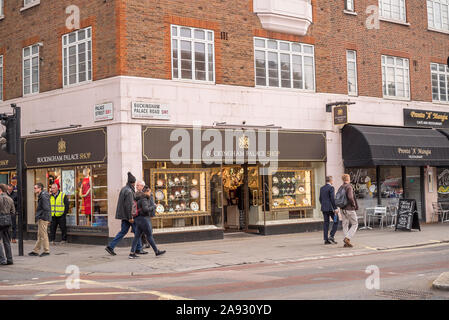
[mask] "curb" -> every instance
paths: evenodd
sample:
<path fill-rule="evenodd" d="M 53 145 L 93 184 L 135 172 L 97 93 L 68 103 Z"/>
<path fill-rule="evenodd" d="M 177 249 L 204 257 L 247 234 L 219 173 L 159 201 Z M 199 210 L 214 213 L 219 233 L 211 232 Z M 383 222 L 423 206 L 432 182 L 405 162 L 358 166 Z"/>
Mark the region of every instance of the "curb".
<path fill-rule="evenodd" d="M 449 272 L 444 272 L 446 273 L 442 273 L 432 284 L 433 288 L 441 290 L 449 291 Z"/>
<path fill-rule="evenodd" d="M 433 245 L 440 244 L 449 243 L 449 240 L 443 240 L 439 241 L 435 241 L 423 243 L 420 243 L 412 245 L 402 246 L 392 247 L 376 248 L 377 251 L 382 251 L 396 249 L 411 248 L 416 247 L 420 247 Z"/>

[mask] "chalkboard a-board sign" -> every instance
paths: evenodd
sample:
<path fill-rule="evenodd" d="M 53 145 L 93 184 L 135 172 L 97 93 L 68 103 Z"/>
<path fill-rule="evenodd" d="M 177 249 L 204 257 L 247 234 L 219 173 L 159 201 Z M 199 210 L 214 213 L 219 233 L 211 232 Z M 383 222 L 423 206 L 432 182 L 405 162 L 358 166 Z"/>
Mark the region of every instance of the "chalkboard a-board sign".
<path fill-rule="evenodd" d="M 399 205 L 397 215 L 396 225 L 395 230 L 399 230 L 398 229 L 411 231 L 413 229 L 417 229 L 421 231 L 420 227 L 418 214 L 416 204 L 416 199 L 399 199 Z"/>

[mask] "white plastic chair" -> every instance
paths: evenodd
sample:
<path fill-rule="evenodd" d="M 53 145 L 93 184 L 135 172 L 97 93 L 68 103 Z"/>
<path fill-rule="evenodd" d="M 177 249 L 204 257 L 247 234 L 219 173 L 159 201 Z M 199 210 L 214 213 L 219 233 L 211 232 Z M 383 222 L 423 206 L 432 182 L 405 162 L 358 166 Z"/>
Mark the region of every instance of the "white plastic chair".
<path fill-rule="evenodd" d="M 434 219 L 436 216 L 436 222 L 438 222 L 439 218 L 440 215 L 441 217 L 441 221 L 442 223 L 447 222 L 449 222 L 449 210 L 444 210 L 440 202 L 432 202 L 433 212 L 431 221 L 434 222 L 435 219 Z"/>
<path fill-rule="evenodd" d="M 368 225 L 370 225 L 371 219 L 375 219 L 379 220 L 379 225 L 381 225 L 382 230 L 384 225 L 384 220 L 386 219 L 387 209 L 386 207 L 376 206 L 373 213 L 372 214 L 368 214 L 369 219 L 368 221 Z"/>

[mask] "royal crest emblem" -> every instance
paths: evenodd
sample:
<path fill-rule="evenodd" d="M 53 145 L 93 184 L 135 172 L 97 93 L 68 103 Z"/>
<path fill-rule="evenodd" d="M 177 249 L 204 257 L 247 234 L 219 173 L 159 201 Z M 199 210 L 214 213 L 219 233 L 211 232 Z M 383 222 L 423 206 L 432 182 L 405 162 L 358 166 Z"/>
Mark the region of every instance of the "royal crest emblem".
<path fill-rule="evenodd" d="M 59 142 L 58 143 L 58 152 L 61 153 L 65 153 L 66 151 L 66 141 L 65 141 L 61 138 Z"/>
<path fill-rule="evenodd" d="M 249 149 L 249 137 L 244 135 L 239 138 L 239 147 L 242 149 Z"/>

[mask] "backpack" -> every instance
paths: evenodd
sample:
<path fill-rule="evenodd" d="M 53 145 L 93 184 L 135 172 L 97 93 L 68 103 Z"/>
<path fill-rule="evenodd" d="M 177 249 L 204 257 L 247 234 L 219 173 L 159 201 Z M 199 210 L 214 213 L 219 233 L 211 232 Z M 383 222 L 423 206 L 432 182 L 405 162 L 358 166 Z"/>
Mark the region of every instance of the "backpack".
<path fill-rule="evenodd" d="M 346 190 L 344 186 L 342 185 L 339 189 L 335 197 L 335 203 L 337 207 L 342 208 L 342 209 L 346 207 L 348 203 L 347 195 L 346 194 Z"/>

